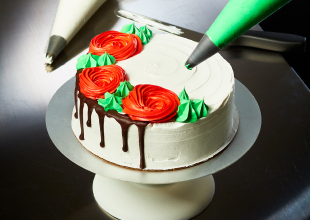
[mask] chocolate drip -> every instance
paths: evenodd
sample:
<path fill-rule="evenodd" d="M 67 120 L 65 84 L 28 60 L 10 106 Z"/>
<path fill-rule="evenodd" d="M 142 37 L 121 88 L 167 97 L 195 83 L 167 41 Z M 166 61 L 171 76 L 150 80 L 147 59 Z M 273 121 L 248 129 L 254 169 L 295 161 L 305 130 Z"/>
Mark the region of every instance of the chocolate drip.
<path fill-rule="evenodd" d="M 122 132 L 123 146 L 122 150 L 125 152 L 129 151 L 128 150 L 128 129 L 130 125 L 126 124 L 121 124 Z"/>
<path fill-rule="evenodd" d="M 76 76 L 75 90 L 74 93 L 75 107 L 76 111 L 74 115 L 74 116 L 77 120 L 78 116 L 78 111 L 77 100 L 79 89 L 80 89 L 79 84 L 79 73 L 83 70 L 78 70 Z"/>
<path fill-rule="evenodd" d="M 121 114 L 114 110 L 105 111 L 103 107 L 98 104 L 97 101 L 87 98 L 84 94 L 80 93 L 79 89 L 80 89 L 77 82 L 75 90 L 79 91 L 78 96 L 75 91 L 75 99 L 77 96 L 80 100 L 80 109 L 79 113 L 81 130 L 80 140 L 84 140 L 83 112 L 84 103 L 86 103 L 88 107 L 88 117 L 87 126 L 91 127 L 91 115 L 94 108 L 99 118 L 100 133 L 101 139 L 100 146 L 105 148 L 104 127 L 104 120 L 105 116 L 110 117 L 108 118 L 113 118 L 120 124 L 122 131 L 123 146 L 122 150 L 127 153 L 128 149 L 128 129 L 130 125 L 134 124 L 138 127 L 139 135 L 139 139 L 140 161 L 140 168 L 143 169 L 145 168 L 144 146 L 144 142 L 145 128 L 149 122 L 137 121 L 132 120 L 129 116 L 125 114 Z M 79 73 L 82 71 L 78 71 L 76 75 L 76 81 L 80 80 L 79 79 Z M 76 104 L 76 110 L 77 108 L 77 101 Z"/>
<path fill-rule="evenodd" d="M 113 117 L 113 115 L 109 116 L 112 117 L 120 124 L 122 131 L 123 148 L 121 149 L 125 152 L 129 151 L 128 150 L 128 130 L 129 126 L 133 124 L 130 120 L 127 119 L 128 115 L 121 115 L 124 117 Z M 118 114 L 117 112 L 113 112 L 112 114 Z"/>
<path fill-rule="evenodd" d="M 84 140 L 84 133 L 83 118 L 83 111 L 85 100 L 85 96 L 81 93 L 79 93 L 78 96 L 80 100 L 80 108 L 79 113 L 80 121 L 81 133 L 79 137 L 80 140 Z"/>
<path fill-rule="evenodd" d="M 88 127 L 91 127 L 91 115 L 94 108 L 92 106 L 88 106 L 88 118 L 87 123 L 86 123 Z"/>
<path fill-rule="evenodd" d="M 104 119 L 105 115 L 101 115 L 103 116 L 99 116 L 100 133 L 101 139 L 100 145 L 101 147 L 105 147 L 104 131 Z"/>
<path fill-rule="evenodd" d="M 96 111 L 98 115 L 99 119 L 100 133 L 101 140 L 100 145 L 101 147 L 105 147 L 104 131 L 104 120 L 105 116 L 104 112 L 103 114 L 99 113 L 101 112 L 99 109 L 99 112 L 97 108 Z"/>
<path fill-rule="evenodd" d="M 78 95 L 79 100 L 80 98 L 80 106 L 79 115 L 80 119 L 81 133 L 79 137 L 80 140 L 84 140 L 84 129 L 83 118 L 83 114 L 84 104 L 87 104 L 88 108 L 88 119 L 87 123 L 86 123 L 89 128 L 91 125 L 91 115 L 92 111 L 95 107 L 97 103 L 96 101 L 89 99 L 79 92 Z"/>
<path fill-rule="evenodd" d="M 144 147 L 144 136 L 146 124 L 145 126 L 144 124 L 140 125 L 136 124 L 138 128 L 139 134 L 139 141 L 140 157 L 140 169 L 144 169 L 145 168 L 145 164 Z"/>
<path fill-rule="evenodd" d="M 77 96 L 78 90 L 79 89 L 75 88 L 74 96 L 75 100 L 75 109 L 76 111 L 74 115 L 75 118 L 78 119 L 78 112 L 77 107 L 78 109 L 77 102 Z"/>

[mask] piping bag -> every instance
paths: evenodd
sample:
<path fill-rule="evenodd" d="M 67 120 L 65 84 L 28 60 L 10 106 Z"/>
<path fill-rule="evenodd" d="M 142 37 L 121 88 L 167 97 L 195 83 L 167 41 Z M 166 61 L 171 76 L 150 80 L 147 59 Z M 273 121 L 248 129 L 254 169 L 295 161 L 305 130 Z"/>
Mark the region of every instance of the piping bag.
<path fill-rule="evenodd" d="M 279 9 L 286 4 L 292 0 L 230 0 L 210 27 L 204 35 L 203 37 L 188 59 L 185 64 L 186 68 L 191 69 L 203 61 L 212 56 L 238 37 L 258 23 Z"/>
<path fill-rule="evenodd" d="M 88 20 L 95 12 L 106 0 L 60 0 L 50 36 L 48 45 L 46 53 L 45 64 L 51 64 L 57 56 L 65 47 L 75 35 Z"/>

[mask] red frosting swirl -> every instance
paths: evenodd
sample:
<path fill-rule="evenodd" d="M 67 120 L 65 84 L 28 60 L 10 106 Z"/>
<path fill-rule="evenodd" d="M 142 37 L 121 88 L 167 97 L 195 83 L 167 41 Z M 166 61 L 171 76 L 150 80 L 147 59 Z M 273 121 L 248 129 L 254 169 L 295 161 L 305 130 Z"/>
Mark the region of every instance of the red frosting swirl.
<path fill-rule="evenodd" d="M 178 107 L 180 103 L 178 96 L 173 92 L 159 86 L 145 84 L 141 84 L 134 87 L 134 88 L 125 99 L 122 100 L 123 106 L 123 112 L 128 114 L 131 119 L 136 120 L 143 121 L 147 121 L 155 123 L 163 122 L 167 121 L 172 118 L 177 114 Z"/>
<path fill-rule="evenodd" d="M 80 91 L 88 98 L 96 100 L 100 98 L 104 98 L 104 93 L 108 92 L 113 94 L 120 84 L 121 81 L 127 80 L 127 76 L 124 70 L 120 66 L 116 65 L 108 65 L 106 66 L 95 67 L 89 68 L 85 68 L 79 75 L 79 81 Z"/>
<path fill-rule="evenodd" d="M 137 54 L 141 52 L 142 48 L 142 44 L 140 39 L 137 35 L 133 34 L 129 34 L 123 33 L 116 31 L 107 31 L 96 36 L 91 40 L 89 48 L 89 52 L 95 55 L 99 55 L 99 56 L 105 53 L 106 52 L 111 55 L 114 56 L 117 61 L 119 61 L 124 60 Z"/>

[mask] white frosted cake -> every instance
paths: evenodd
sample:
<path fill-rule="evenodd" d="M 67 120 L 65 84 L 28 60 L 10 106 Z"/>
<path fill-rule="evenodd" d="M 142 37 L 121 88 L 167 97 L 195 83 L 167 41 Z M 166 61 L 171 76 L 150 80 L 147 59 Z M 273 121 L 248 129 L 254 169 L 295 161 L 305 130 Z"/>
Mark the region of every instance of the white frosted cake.
<path fill-rule="evenodd" d="M 104 132 L 104 147 L 99 146 L 102 140 L 98 115 L 93 112 L 90 117 L 88 108 L 93 105 L 85 104 L 79 119 L 74 118 L 75 108 L 72 115 L 72 128 L 75 135 L 82 145 L 93 154 L 105 160 L 121 166 L 137 169 L 141 169 L 141 160 L 143 159 L 145 164 L 142 168 L 146 170 L 168 170 L 188 167 L 209 159 L 224 149 L 236 132 L 236 123 L 234 126 L 234 118 L 238 115 L 234 102 L 234 75 L 231 66 L 220 54 L 216 54 L 191 70 L 189 70 L 183 65 L 196 46 L 196 42 L 177 36 L 165 34 L 155 34 L 143 48 L 140 53 L 130 58 L 116 63 L 126 72 L 128 79 L 133 86 L 140 84 L 150 84 L 159 86 L 179 94 L 185 88 L 190 100 L 203 99 L 208 108 L 208 113 L 206 117 L 202 117 L 192 123 L 184 123 L 171 120 L 161 123 L 148 123 L 145 128 L 144 133 L 139 133 L 138 125 L 133 124 L 128 127 L 127 137 L 123 134 L 121 125 L 114 117 L 106 116 L 102 124 Z M 124 137 L 127 141 L 128 149 L 124 151 L 123 146 Z M 84 133 L 83 138 L 79 138 L 81 131 L 81 122 L 83 125 Z M 77 98 L 77 109 L 80 109 L 80 99 Z M 141 140 L 144 144 L 144 149 L 141 149 Z M 91 120 L 86 126 L 87 117 Z M 84 120 L 80 121 L 82 115 Z M 120 116 L 126 113 L 119 113 Z"/>

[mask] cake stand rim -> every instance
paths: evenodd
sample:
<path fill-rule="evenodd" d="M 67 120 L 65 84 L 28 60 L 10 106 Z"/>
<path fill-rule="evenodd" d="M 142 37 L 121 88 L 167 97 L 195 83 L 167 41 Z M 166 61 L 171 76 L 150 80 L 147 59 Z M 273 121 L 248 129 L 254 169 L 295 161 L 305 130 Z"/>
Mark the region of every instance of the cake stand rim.
<path fill-rule="evenodd" d="M 259 134 L 261 126 L 261 113 L 257 102 L 252 94 L 242 83 L 235 79 L 235 91 L 238 95 L 235 96 L 235 104 L 239 113 L 239 127 L 236 135 L 227 148 L 223 150 L 220 154 L 209 160 L 200 164 L 186 168 L 166 171 L 143 171 L 135 170 L 115 165 L 105 161 L 94 155 L 85 149 L 76 138 L 71 129 L 71 121 L 72 111 L 74 104 L 73 94 L 75 83 L 75 77 L 73 77 L 62 85 L 53 96 L 49 103 L 46 114 L 46 125 L 48 133 L 52 141 L 58 150 L 71 161 L 87 170 L 103 176 L 124 181 L 146 184 L 166 184 L 180 182 L 199 178 L 213 174 L 229 166 L 241 158 L 254 144 Z M 245 110 L 252 110 L 252 114 L 247 114 Z M 60 127 L 56 126 L 63 123 Z"/>

